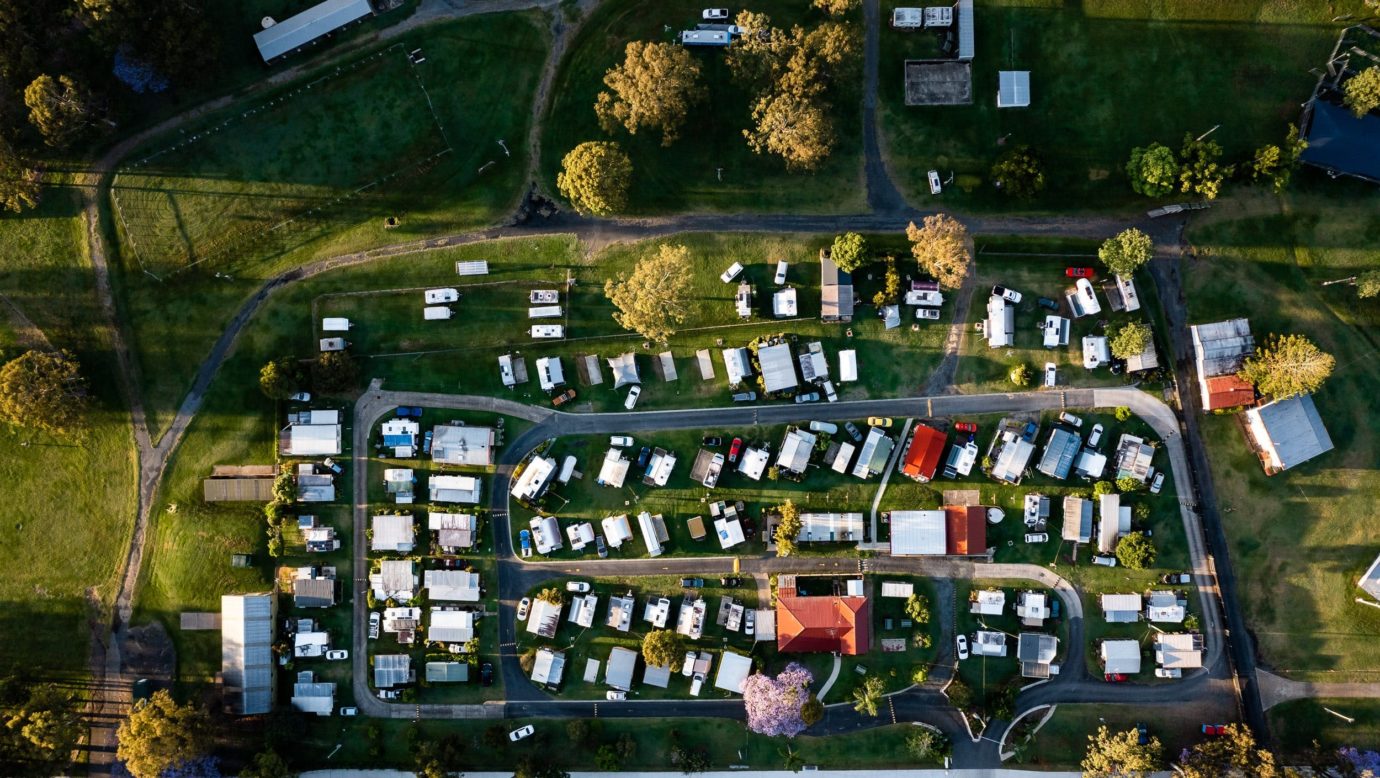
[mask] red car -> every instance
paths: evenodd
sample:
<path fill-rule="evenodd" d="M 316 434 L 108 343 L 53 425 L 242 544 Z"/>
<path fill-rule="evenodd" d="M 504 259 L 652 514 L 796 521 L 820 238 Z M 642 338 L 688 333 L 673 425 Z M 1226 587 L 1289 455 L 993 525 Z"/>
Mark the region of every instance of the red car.
<path fill-rule="evenodd" d="M 1201 728 L 1202 734 L 1213 736 L 1221 736 L 1225 734 L 1226 725 L 1222 724 L 1203 724 Z"/>
<path fill-rule="evenodd" d="M 1104 681 L 1111 683 L 1118 683 L 1127 681 L 1129 677 L 1125 674 L 1117 673 L 1109 673 L 1104 676 Z"/>
<path fill-rule="evenodd" d="M 732 440 L 728 456 L 728 462 L 732 464 L 736 462 L 742 450 L 743 442 L 741 438 L 736 437 Z"/>
<path fill-rule="evenodd" d="M 573 389 L 569 389 L 564 392 L 553 397 L 551 401 L 554 407 L 558 407 L 572 400 L 577 396 Z"/>
<path fill-rule="evenodd" d="M 1067 267 L 1065 271 L 1067 277 L 1074 278 L 1092 278 L 1095 274 L 1093 268 L 1087 267 Z"/>
<path fill-rule="evenodd" d="M 971 422 L 956 422 L 954 425 L 954 429 L 959 432 L 972 433 L 976 433 L 978 429 L 978 424 Z"/>

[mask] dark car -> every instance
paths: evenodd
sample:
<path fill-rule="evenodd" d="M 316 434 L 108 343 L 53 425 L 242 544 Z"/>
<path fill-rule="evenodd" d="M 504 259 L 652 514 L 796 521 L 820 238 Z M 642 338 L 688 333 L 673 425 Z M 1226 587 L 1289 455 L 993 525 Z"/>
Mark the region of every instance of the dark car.
<path fill-rule="evenodd" d="M 576 392 L 572 389 L 567 389 L 566 391 L 552 398 L 552 402 L 553 406 L 558 407 L 572 400 L 576 397 Z"/>
<path fill-rule="evenodd" d="M 733 394 L 732 399 L 735 402 L 752 402 L 756 400 L 757 396 L 755 391 L 747 391 Z"/>
<path fill-rule="evenodd" d="M 731 443 L 728 458 L 728 463 L 735 463 L 738 459 L 741 453 L 743 445 L 743 442 L 741 438 L 735 437 Z"/>
<path fill-rule="evenodd" d="M 955 422 L 954 429 L 959 432 L 972 433 L 976 433 L 978 429 L 978 424 L 971 422 Z"/>
<path fill-rule="evenodd" d="M 1190 573 L 1169 573 L 1161 576 L 1161 583 L 1166 584 L 1187 584 L 1192 581 Z"/>
<path fill-rule="evenodd" d="M 1136 728 L 1138 736 L 1138 745 L 1148 745 L 1149 741 L 1149 735 L 1146 726 L 1142 723 L 1136 723 Z"/>
<path fill-rule="evenodd" d="M 1061 612 L 1061 601 L 1057 598 L 1051 598 L 1050 605 L 1051 618 L 1056 619 L 1060 618 Z"/>
<path fill-rule="evenodd" d="M 739 587 L 742 583 L 742 579 L 737 577 L 720 577 L 720 585 L 724 587 L 730 588 Z"/>
<path fill-rule="evenodd" d="M 682 588 L 703 588 L 705 584 L 704 578 L 680 578 L 680 584 Z"/>
<path fill-rule="evenodd" d="M 702 445 L 708 447 L 717 447 L 721 446 L 723 441 L 721 437 L 717 436 L 702 436 Z"/>
<path fill-rule="evenodd" d="M 595 542 L 597 554 L 601 558 L 606 558 L 608 555 L 608 551 L 606 543 L 602 535 L 595 535 Z"/>
<path fill-rule="evenodd" d="M 482 664 L 480 671 L 480 676 L 481 684 L 486 687 L 491 686 L 493 682 L 493 665 L 489 661 Z"/>
<path fill-rule="evenodd" d="M 1051 311 L 1055 312 L 1059 312 L 1059 303 L 1053 299 L 1045 297 L 1040 297 L 1037 301 L 1038 305 Z"/>
<path fill-rule="evenodd" d="M 855 424 L 851 422 L 845 422 L 843 426 L 845 430 L 855 442 L 860 442 L 863 440 L 863 436 Z"/>
<path fill-rule="evenodd" d="M 1070 278 L 1086 278 L 1091 279 L 1094 275 L 1094 270 L 1090 267 L 1067 267 L 1065 271 L 1066 276 Z"/>
<path fill-rule="evenodd" d="M 652 451 L 650 447 L 645 446 L 641 448 L 636 464 L 640 468 L 645 468 L 649 460 Z"/>

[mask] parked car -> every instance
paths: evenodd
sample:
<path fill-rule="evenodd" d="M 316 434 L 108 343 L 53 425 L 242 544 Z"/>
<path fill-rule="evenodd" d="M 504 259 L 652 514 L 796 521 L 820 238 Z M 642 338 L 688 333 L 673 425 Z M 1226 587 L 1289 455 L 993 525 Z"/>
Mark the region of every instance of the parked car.
<path fill-rule="evenodd" d="M 1065 272 L 1066 277 L 1073 278 L 1085 278 L 1090 279 L 1094 277 L 1094 269 L 1090 267 L 1067 267 Z"/>
<path fill-rule="evenodd" d="M 648 462 L 652 452 L 650 447 L 644 445 L 640 450 L 636 463 L 639 468 L 645 468 Z"/>
<path fill-rule="evenodd" d="M 514 730 L 509 733 L 509 738 L 511 742 L 517 742 L 534 734 L 534 728 L 531 724 Z"/>
<path fill-rule="evenodd" d="M 721 577 L 719 580 L 721 586 L 728 588 L 734 588 L 740 586 L 742 583 L 742 579 L 737 577 Z"/>
<path fill-rule="evenodd" d="M 961 634 L 956 637 L 957 656 L 960 661 L 965 660 L 969 657 L 969 652 L 968 639 L 966 635 Z"/>
<path fill-rule="evenodd" d="M 402 691 L 398 689 L 393 689 L 391 690 L 380 690 L 378 693 L 380 699 L 387 700 L 395 700 L 400 698 Z"/>
<path fill-rule="evenodd" d="M 743 267 L 739 262 L 734 262 L 720 277 L 722 282 L 727 283 L 731 282 L 737 278 L 743 271 Z"/>
<path fill-rule="evenodd" d="M 1221 736 L 1225 734 L 1226 724 L 1203 724 L 1201 728 L 1202 734 L 1212 736 Z"/>
<path fill-rule="evenodd" d="M 934 308 L 916 308 L 915 317 L 918 320 L 939 320 L 941 317 L 940 309 Z"/>
<path fill-rule="evenodd" d="M 613 701 L 625 701 L 627 698 L 627 694 L 625 691 L 615 690 L 610 690 L 606 692 L 606 700 Z"/>
<path fill-rule="evenodd" d="M 1101 437 L 1104 431 L 1103 425 L 1099 423 L 1094 425 L 1091 429 L 1087 444 L 1088 448 L 1095 448 L 1100 442 Z"/>
<path fill-rule="evenodd" d="M 755 391 L 748 391 L 746 392 L 740 392 L 732 395 L 732 400 L 735 402 L 752 402 L 756 400 L 757 396 Z"/>
<path fill-rule="evenodd" d="M 1117 683 L 1126 682 L 1128 678 L 1127 674 L 1117 673 L 1108 673 L 1104 675 L 1104 681 L 1111 683 Z"/>
<path fill-rule="evenodd" d="M 705 584 L 704 578 L 691 578 L 680 578 L 680 586 L 683 588 L 703 588 Z"/>
<path fill-rule="evenodd" d="M 635 444 L 632 436 L 622 435 L 610 436 L 610 445 L 614 447 L 629 447 Z"/>
<path fill-rule="evenodd" d="M 820 394 L 817 392 L 809 392 L 795 395 L 794 401 L 796 404 L 800 404 L 812 402 L 818 402 L 820 399 Z"/>
<path fill-rule="evenodd" d="M 932 195 L 937 195 L 942 193 L 942 185 L 938 171 L 933 169 L 928 171 L 927 176 L 930 190 Z"/>
<path fill-rule="evenodd" d="M 978 426 L 976 423 L 963 421 L 965 422 L 955 422 L 954 427 L 955 431 L 967 433 L 976 433 L 978 430 Z"/>
<path fill-rule="evenodd" d="M 1111 567 L 1117 567 L 1117 559 L 1113 556 L 1096 555 L 1092 559 L 1092 563 L 1096 565 Z"/>
<path fill-rule="evenodd" d="M 844 423 L 844 429 L 855 442 L 861 442 L 863 439 L 861 432 L 853 422 L 849 421 Z"/>
<path fill-rule="evenodd" d="M 370 639 L 378 639 L 380 635 L 381 625 L 381 614 L 378 612 L 371 612 L 369 616 L 368 627 L 368 635 Z"/>
<path fill-rule="evenodd" d="M 831 435 L 837 433 L 838 428 L 836 424 L 823 421 L 811 421 L 809 424 L 809 429 L 814 432 L 823 432 Z"/>
<path fill-rule="evenodd" d="M 1060 412 L 1059 420 L 1076 428 L 1081 428 L 1083 421 L 1081 417 L 1065 412 Z"/>
<path fill-rule="evenodd" d="M 1044 543 L 1048 541 L 1049 537 L 1048 533 L 1026 533 L 1024 539 L 1026 543 Z"/>
<path fill-rule="evenodd" d="M 576 393 L 574 389 L 567 389 L 566 391 L 553 397 L 552 400 L 553 407 L 559 407 L 572 400 L 576 397 Z"/>
<path fill-rule="evenodd" d="M 1041 307 L 1056 313 L 1060 310 L 1058 301 L 1045 297 L 1041 297 L 1037 299 L 1037 304 Z"/>
<path fill-rule="evenodd" d="M 1165 478 L 1163 470 L 1155 475 L 1149 490 L 1153 494 L 1158 494 L 1161 492 Z"/>
<path fill-rule="evenodd" d="M 702 444 L 703 446 L 712 448 L 721 446 L 723 442 L 722 436 L 702 436 Z"/>
<path fill-rule="evenodd" d="M 1179 668 L 1167 668 L 1159 667 L 1155 669 L 1155 677 L 1169 679 L 1182 677 L 1182 670 Z"/>
<path fill-rule="evenodd" d="M 298 392 L 291 395 L 288 399 L 295 402 L 309 402 L 312 396 L 310 392 Z"/>
<path fill-rule="evenodd" d="M 354 706 L 347 706 L 339 708 L 339 715 L 345 717 L 353 717 L 358 715 L 358 708 Z"/>
<path fill-rule="evenodd" d="M 636 405 L 641 393 L 641 385 L 633 385 L 630 389 L 626 397 L 624 405 L 626 410 L 632 410 Z"/>
<path fill-rule="evenodd" d="M 751 635 L 755 635 L 755 609 L 747 609 L 744 615 L 743 630 L 745 634 Z"/>
<path fill-rule="evenodd" d="M 602 535 L 595 535 L 595 542 L 597 554 L 601 558 L 607 558 L 608 554 L 608 548 Z"/>
<path fill-rule="evenodd" d="M 1056 619 L 1060 618 L 1062 608 L 1060 599 L 1057 597 L 1052 597 L 1050 601 L 1051 618 Z"/>
<path fill-rule="evenodd" d="M 415 418 L 420 419 L 423 414 L 423 409 L 418 406 L 398 406 L 395 412 L 396 416 L 400 418 Z"/>
<path fill-rule="evenodd" d="M 702 19 L 707 20 L 723 20 L 729 18 L 729 10 L 725 8 L 708 8 L 702 10 Z"/>
<path fill-rule="evenodd" d="M 588 582 L 580 581 L 568 581 L 566 584 L 566 591 L 575 593 L 584 594 L 591 592 L 592 587 Z"/>
<path fill-rule="evenodd" d="M 777 261 L 775 276 L 774 280 L 776 285 L 783 285 L 786 281 L 788 267 L 788 263 L 783 260 Z"/>
<path fill-rule="evenodd" d="M 1136 727 L 1139 745 L 1148 745 L 1149 741 L 1149 735 L 1146 726 L 1142 723 L 1137 722 Z"/>
<path fill-rule="evenodd" d="M 348 650 L 340 649 L 326 651 L 325 658 L 329 661 L 342 661 L 348 659 L 349 654 Z"/>
<path fill-rule="evenodd" d="M 517 607 L 516 617 L 518 621 L 524 621 L 527 619 L 531 604 L 531 599 L 527 597 L 523 597 L 520 601 Z"/>
<path fill-rule="evenodd" d="M 735 463 L 738 459 L 741 453 L 743 446 L 743 439 L 736 437 L 731 441 L 728 457 L 728 463 Z"/>
<path fill-rule="evenodd" d="M 521 551 L 521 556 L 525 558 L 532 556 L 531 532 L 527 529 L 522 529 L 519 534 L 520 547 Z"/>
<path fill-rule="evenodd" d="M 1056 386 L 1057 382 L 1057 367 L 1055 363 L 1051 362 L 1046 362 L 1044 368 L 1044 386 L 1047 388 L 1052 388 Z"/>
<path fill-rule="evenodd" d="M 493 682 L 493 666 L 491 662 L 486 662 L 481 665 L 480 676 L 481 684 L 486 687 L 491 686 Z"/>
<path fill-rule="evenodd" d="M 1184 572 L 1179 573 L 1171 573 L 1162 575 L 1160 580 L 1164 584 L 1187 584 L 1191 582 L 1191 574 Z"/>
<path fill-rule="evenodd" d="M 697 651 L 691 650 L 686 652 L 682 668 L 682 672 L 683 676 L 688 677 L 692 676 L 694 671 L 694 665 L 698 655 Z"/>
<path fill-rule="evenodd" d="M 1019 304 L 1022 299 L 1022 294 L 1015 290 L 1010 289 L 1000 285 L 994 285 L 991 294 L 994 296 L 1000 297 L 1013 304 Z"/>
<path fill-rule="evenodd" d="M 869 417 L 867 421 L 869 426 L 885 428 L 889 428 L 893 426 L 893 419 L 886 417 Z"/>

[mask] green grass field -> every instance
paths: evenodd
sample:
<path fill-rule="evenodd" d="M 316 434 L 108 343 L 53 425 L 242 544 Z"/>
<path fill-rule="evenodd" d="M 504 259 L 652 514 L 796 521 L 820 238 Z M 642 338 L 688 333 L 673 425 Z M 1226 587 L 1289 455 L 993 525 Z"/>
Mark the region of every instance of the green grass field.
<path fill-rule="evenodd" d="M 524 184 L 529 104 L 547 47 L 542 16 L 530 13 L 482 16 L 410 32 L 399 40 L 402 52 L 421 47 L 428 59 L 414 71 L 426 85 L 436 117 L 397 47 L 376 63 L 306 90 L 305 83 L 336 72 L 333 67 L 280 90 L 236 105 L 187 133 L 231 122 L 214 135 L 139 169 L 158 173 L 140 182 L 124 174 L 116 182 L 116 199 L 140 208 L 118 228 L 122 265 L 116 277 L 122 308 L 134 337 L 150 419 L 156 434 L 169 421 L 193 374 L 229 317 L 260 284 L 283 270 L 321 257 L 491 224 L 513 207 Z M 323 209 L 309 219 L 299 218 L 283 240 L 242 240 L 251 220 L 262 233 L 304 202 Z M 197 252 L 220 257 L 172 275 L 165 264 L 151 267 L 161 281 L 142 272 L 150 257 L 166 256 L 184 263 L 188 244 Z M 334 199 L 395 170 L 399 177 L 337 205 Z M 185 138 L 180 134 L 156 139 L 125 162 L 132 163 Z M 454 151 L 421 170 L 422 158 L 446 147 L 438 122 Z M 384 216 L 398 216 L 398 228 L 384 230 Z M 153 191 L 120 190 L 122 185 L 148 185 Z M 514 156 L 506 157 L 496 140 L 505 139 Z M 139 253 L 128 246 L 132 235 Z"/>
<path fill-rule="evenodd" d="M 1134 711 L 1122 706 L 1086 705 L 1059 705 L 1053 716 L 1028 744 L 1018 750 L 1017 764 L 1033 765 L 1048 769 L 1057 767 L 1076 768 L 1086 752 L 1088 737 L 1096 733 L 1099 727 L 1106 726 L 1111 732 L 1119 732 L 1134 728 L 1138 724 L 1144 724 L 1149 735 L 1160 740 L 1167 759 L 1175 760 L 1181 750 L 1202 740 L 1200 727 L 1204 720 L 1194 708 L 1159 704 L 1143 706 Z"/>
<path fill-rule="evenodd" d="M 752 126 L 751 109 L 752 95 L 731 80 L 720 49 L 694 50 L 710 97 L 692 110 L 680 139 L 668 148 L 662 148 L 660 134 L 645 131 L 632 137 L 622 130 L 609 137 L 598 125 L 593 108 L 605 71 L 621 63 L 628 41 L 672 41 L 676 32 L 698 23 L 702 5 L 684 0 L 656 4 L 654 11 L 632 0 L 611 0 L 595 10 L 572 42 L 552 89 L 554 98 L 546 114 L 542 151 L 542 172 L 552 192 L 562 157 L 580 142 L 612 138 L 626 149 L 635 167 L 629 209 L 636 213 L 699 211 L 804 211 L 834 213 L 858 212 L 864 208 L 865 194 L 861 162 L 860 87 L 855 84 L 840 84 L 833 95 L 832 117 L 840 140 L 829 160 L 814 174 L 787 174 L 780 158 L 755 155 L 748 147 L 741 131 Z M 769 14 L 775 26 L 813 25 L 825 18 L 821 12 L 782 0 L 762 0 L 749 9 Z"/>
<path fill-rule="evenodd" d="M 1033 3 L 1026 0 L 978 0 L 971 106 L 906 107 L 903 95 L 903 60 L 935 56 L 936 44 L 928 32 L 883 30 L 879 92 L 880 123 L 893 176 L 917 207 L 1010 208 L 1010 202 L 987 181 L 992 164 L 1006 148 L 1026 143 L 1042 158 L 1048 186 L 1042 196 L 1018 207 L 1052 211 L 1136 207 L 1149 201 L 1131 192 L 1123 169 L 1132 148 L 1158 141 L 1177 151 L 1186 132 L 1196 136 L 1220 124 L 1214 137 L 1224 148 L 1228 160 L 1250 156 L 1252 148 L 1281 140 L 1316 80 L 1309 72 L 1328 56 L 1340 25 L 1329 19 L 1348 12 L 1366 16 L 1360 2 L 1314 3 L 1301 0 L 1229 0 L 1143 3 L 1136 0 L 1095 0 L 1079 3 Z M 998 70 L 1030 70 L 1032 103 L 1029 108 L 996 109 Z M 973 178 L 966 191 L 961 180 L 932 197 L 924 178 L 931 169 Z"/>
<path fill-rule="evenodd" d="M 1356 603 L 1358 578 L 1380 550 L 1374 541 L 1380 530 L 1380 471 L 1380 446 L 1370 410 L 1380 384 L 1374 326 L 1380 322 L 1380 304 L 1356 299 L 1352 286 L 1318 287 L 1320 281 L 1349 276 L 1375 263 L 1370 249 L 1380 231 L 1373 193 L 1346 203 L 1320 192 L 1322 187 L 1287 198 L 1282 206 L 1271 198 L 1235 198 L 1193 225 L 1188 237 L 1199 254 L 1183 264 L 1191 322 L 1215 321 L 1235 316 L 1249 316 L 1258 343 L 1271 333 L 1303 333 L 1337 358 L 1337 370 L 1315 399 L 1336 449 L 1289 471 L 1268 478 L 1245 443 L 1234 416 L 1208 417 L 1202 423 L 1241 597 L 1264 665 L 1276 673 L 1312 680 L 1376 680 L 1380 612 Z"/>
<path fill-rule="evenodd" d="M 1277 706 L 1268 711 L 1272 731 L 1278 739 L 1279 745 L 1285 755 L 1298 759 L 1305 759 L 1315 740 L 1324 748 L 1356 747 L 1361 750 L 1380 750 L 1380 701 L 1360 699 L 1325 699 L 1296 700 Z M 1325 707 L 1356 721 L 1348 722 L 1325 711 Z"/>

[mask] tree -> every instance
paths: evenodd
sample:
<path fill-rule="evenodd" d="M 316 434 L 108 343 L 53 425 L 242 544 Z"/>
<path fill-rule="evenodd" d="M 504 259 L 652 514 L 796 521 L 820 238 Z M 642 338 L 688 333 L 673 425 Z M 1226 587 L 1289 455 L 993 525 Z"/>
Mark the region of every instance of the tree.
<path fill-rule="evenodd" d="M 1147 324 L 1137 321 L 1127 323 L 1116 329 L 1110 341 L 1110 352 L 1116 358 L 1125 360 L 1143 353 L 1153 344 L 1153 332 Z"/>
<path fill-rule="evenodd" d="M 689 260 L 689 251 L 685 246 L 661 244 L 655 253 L 642 257 L 628 278 L 620 273 L 616 280 L 608 279 L 605 285 L 605 294 L 618 310 L 612 317 L 624 328 L 634 331 L 655 342 L 665 342 L 676 332 L 675 327 L 684 320 L 686 310 L 684 301 L 690 289 L 692 276 Z"/>
<path fill-rule="evenodd" d="M 1108 481 L 1099 481 L 1094 484 L 1092 492 L 1095 499 L 1096 498 L 1113 493 L 1114 487 L 1112 483 Z"/>
<path fill-rule="evenodd" d="M 860 0 L 813 0 L 813 5 L 818 8 L 834 16 L 843 16 L 860 6 Z"/>
<path fill-rule="evenodd" d="M 1156 550 L 1150 538 L 1141 532 L 1132 532 L 1121 538 L 1118 542 L 1115 549 L 1115 555 L 1119 563 L 1126 568 L 1134 570 L 1146 569 L 1152 567 L 1156 558 Z"/>
<path fill-rule="evenodd" d="M 588 720 L 579 718 L 570 720 L 567 724 L 566 729 L 567 735 L 574 747 L 583 747 L 589 736 L 590 728 Z"/>
<path fill-rule="evenodd" d="M 775 508 L 780 517 L 773 536 L 776 543 L 778 557 L 787 557 L 793 555 L 796 551 L 796 540 L 803 526 L 800 518 L 798 509 L 790 499 Z"/>
<path fill-rule="evenodd" d="M 774 678 L 760 673 L 751 675 L 743 681 L 742 692 L 747 718 L 747 726 L 750 731 L 767 736 L 793 737 L 808 728 L 802 716 L 802 710 L 810 695 L 809 687 L 813 679 L 813 675 L 800 664 L 792 662 Z"/>
<path fill-rule="evenodd" d="M 626 209 L 633 169 L 631 161 L 618 144 L 613 142 L 586 142 L 578 145 L 563 158 L 561 171 L 557 177 L 558 190 L 580 214 L 606 216 Z"/>
<path fill-rule="evenodd" d="M 807 726 L 812 726 L 823 719 L 825 712 L 824 704 L 812 693 L 801 709 L 801 715 L 802 719 Z"/>
<path fill-rule="evenodd" d="M 87 126 L 90 112 L 89 97 L 73 78 L 63 75 L 55 79 L 45 74 L 34 79 L 24 91 L 24 101 L 29 110 L 29 121 L 39 132 L 47 145 L 56 148 L 66 148 Z"/>
<path fill-rule="evenodd" d="M 1276 194 L 1284 191 L 1290 180 L 1293 170 L 1297 168 L 1300 155 L 1308 146 L 1307 141 L 1300 139 L 1297 126 L 1290 124 L 1283 147 L 1273 144 L 1268 144 L 1257 149 L 1250 165 L 1252 179 L 1257 182 L 1270 181 Z"/>
<path fill-rule="evenodd" d="M 1115 484 L 1118 491 L 1123 492 L 1132 492 L 1137 491 L 1143 486 L 1142 482 L 1131 476 L 1124 476 L 1116 479 Z"/>
<path fill-rule="evenodd" d="M 40 429 L 54 434 L 61 434 L 83 426 L 88 402 L 85 383 L 80 374 L 80 365 L 70 351 L 50 352 L 30 350 L 0 367 L 0 419 L 17 426 Z"/>
<path fill-rule="evenodd" d="M 665 43 L 633 41 L 626 45 L 624 63 L 607 71 L 603 80 L 610 91 L 601 92 L 596 99 L 595 111 L 602 128 L 611 134 L 620 126 L 634 136 L 642 128 L 661 131 L 663 146 L 670 146 L 677 138 L 691 107 L 705 97 L 706 91 L 701 82 L 701 68 L 686 48 Z"/>
<path fill-rule="evenodd" d="M 923 595 L 911 594 L 907 599 L 904 605 L 904 611 L 908 617 L 918 624 L 928 624 L 930 620 L 930 605 L 927 597 Z"/>
<path fill-rule="evenodd" d="M 1011 367 L 1008 376 L 1011 383 L 1016 386 L 1021 387 L 1029 386 L 1031 382 L 1031 372 L 1029 366 L 1024 363 L 1019 363 Z"/>
<path fill-rule="evenodd" d="M 1126 171 L 1134 191 L 1149 197 L 1158 197 L 1168 194 L 1174 190 L 1179 174 L 1179 165 L 1170 149 L 1158 143 L 1153 143 L 1147 147 L 1138 147 L 1132 150 L 1131 157 L 1126 167 Z"/>
<path fill-rule="evenodd" d="M 878 707 L 885 689 L 885 681 L 879 676 L 873 675 L 867 677 L 862 684 L 854 688 L 853 693 L 854 711 L 874 717 L 878 716 Z"/>
<path fill-rule="evenodd" d="M 972 259 L 967 230 L 961 222 L 946 214 L 941 213 L 924 217 L 922 229 L 911 222 L 907 229 L 907 237 L 912 244 L 912 252 L 921 270 L 934 278 L 945 288 L 958 289 L 968 274 Z"/>
<path fill-rule="evenodd" d="M 1372 270 L 1361 273 L 1357 277 L 1356 284 L 1357 294 L 1359 298 L 1366 299 L 1380 296 L 1380 270 Z"/>
<path fill-rule="evenodd" d="M 863 236 L 855 232 L 849 232 L 835 237 L 830 252 L 830 257 L 840 270 L 851 273 L 858 269 L 867 258 L 867 241 Z"/>
<path fill-rule="evenodd" d="M 318 391 L 324 393 L 333 393 L 344 392 L 354 388 L 359 376 L 359 367 L 347 351 L 321 352 L 312 364 L 312 385 Z"/>
<path fill-rule="evenodd" d="M 788 92 L 763 95 L 755 102 L 752 113 L 755 128 L 742 131 L 750 149 L 757 154 L 769 153 L 782 157 L 788 171 L 814 171 L 829 157 L 837 140 L 833 122 L 821 100 Z"/>
<path fill-rule="evenodd" d="M 599 770 L 611 772 L 619 771 L 622 767 L 623 761 L 619 756 L 615 747 L 611 744 L 601 745 L 595 755 L 595 765 Z"/>
<path fill-rule="evenodd" d="M 641 651 L 643 658 L 649 667 L 663 667 L 668 668 L 681 660 L 685 652 L 684 646 L 679 634 L 672 630 L 656 629 L 648 633 L 643 640 Z"/>
<path fill-rule="evenodd" d="M 302 377 L 300 367 L 295 359 L 288 357 L 282 357 L 268 362 L 261 368 L 259 379 L 259 385 L 262 392 L 271 399 L 280 400 L 285 400 L 301 390 Z"/>
<path fill-rule="evenodd" d="M 271 748 L 260 752 L 251 760 L 250 764 L 240 770 L 238 774 L 239 778 L 293 778 L 296 774 L 275 750 Z"/>
<path fill-rule="evenodd" d="M 1041 163 L 1033 154 L 1028 146 L 1020 145 L 1000 156 L 991 171 L 991 176 L 996 186 L 1007 195 L 1020 199 L 1027 199 L 1034 196 L 1045 188 L 1045 178 Z"/>
<path fill-rule="evenodd" d="M 912 758 L 919 762 L 936 761 L 943 755 L 947 747 L 946 739 L 942 734 L 924 726 L 917 726 L 912 733 L 907 736 L 905 742 L 906 749 Z"/>
<path fill-rule="evenodd" d="M 1223 736 L 1211 738 L 1196 744 L 1182 753 L 1179 763 L 1179 774 L 1184 778 L 1281 778 L 1285 774 L 1277 767 L 1273 753 L 1258 747 L 1249 728 L 1241 724 L 1228 724 Z"/>
<path fill-rule="evenodd" d="M 526 754 L 517 761 L 513 778 L 569 778 L 569 773 L 556 766 L 548 759 L 539 759 Z"/>
<path fill-rule="evenodd" d="M 1118 422 L 1123 422 L 1128 421 L 1133 415 L 1129 407 L 1125 406 L 1117 406 L 1114 410 L 1114 416 Z"/>
<path fill-rule="evenodd" d="M 80 741 L 85 728 L 73 695 L 51 684 L 21 685 L 16 677 L 4 682 L 4 699 L 0 699 L 0 763 L 0 770 L 17 774 L 49 775 L 61 772 L 69 764 L 72 751 Z"/>
<path fill-rule="evenodd" d="M 1344 100 L 1345 105 L 1350 108 L 1357 118 L 1362 118 L 1380 106 L 1380 66 L 1373 65 L 1358 74 L 1350 78 L 1343 84 Z"/>
<path fill-rule="evenodd" d="M 973 693 L 970 687 L 969 687 L 960 680 L 954 680 L 944 691 L 950 702 L 953 707 L 960 711 L 966 711 L 973 706 Z"/>
<path fill-rule="evenodd" d="M 136 702 L 130 714 L 120 725 L 117 732 L 117 758 L 124 763 L 134 778 L 159 778 L 169 769 L 203 756 L 209 744 L 209 722 L 205 713 L 192 705 L 179 706 L 166 690 L 158 690 L 149 699 Z"/>
<path fill-rule="evenodd" d="M 705 748 L 687 748 L 677 740 L 671 746 L 671 764 L 679 767 L 683 774 L 690 775 L 707 771 L 710 766 L 710 760 Z"/>
<path fill-rule="evenodd" d="M 36 207 L 41 197 L 40 176 L 13 148 L 4 137 L 0 135 L 0 207 L 15 213 L 19 213 L 26 209 Z"/>
<path fill-rule="evenodd" d="M 536 596 L 536 599 L 556 606 L 562 606 L 564 603 L 564 596 L 558 588 L 550 587 L 541 590 Z"/>
<path fill-rule="evenodd" d="M 1144 778 L 1161 767 L 1163 759 L 1163 748 L 1158 738 L 1151 737 L 1145 745 L 1140 744 L 1138 730 L 1132 729 L 1112 734 L 1105 725 L 1100 727 L 1096 735 L 1088 735 L 1088 747 L 1081 765 L 1084 778 Z"/>
<path fill-rule="evenodd" d="M 1139 268 L 1148 263 L 1153 255 L 1153 241 L 1147 234 L 1136 228 L 1128 228 L 1115 236 L 1104 241 L 1099 248 L 1098 253 L 1099 259 L 1113 274 L 1130 279 Z"/>
<path fill-rule="evenodd" d="M 1230 176 L 1235 169 L 1231 166 L 1223 166 L 1218 162 L 1222 153 L 1222 147 L 1214 139 L 1195 138 L 1190 134 L 1186 134 L 1181 151 L 1180 183 L 1182 192 L 1202 194 L 1207 200 L 1215 199 L 1220 192 L 1220 187 L 1225 177 Z"/>
<path fill-rule="evenodd" d="M 1276 400 L 1316 392 L 1330 376 L 1335 366 L 1335 358 L 1318 348 L 1313 342 L 1303 335 L 1283 335 L 1273 334 L 1264 346 L 1258 347 L 1254 355 L 1246 359 L 1239 374 L 1240 378 L 1253 384 L 1261 394 Z"/>
<path fill-rule="evenodd" d="M 779 28 L 772 26 L 770 17 L 766 14 L 744 10 L 735 15 L 734 23 L 744 32 L 728 51 L 726 61 L 734 80 L 750 90 L 759 91 L 772 87 L 781 76 L 792 53 L 800 44 L 799 38 Z"/>

